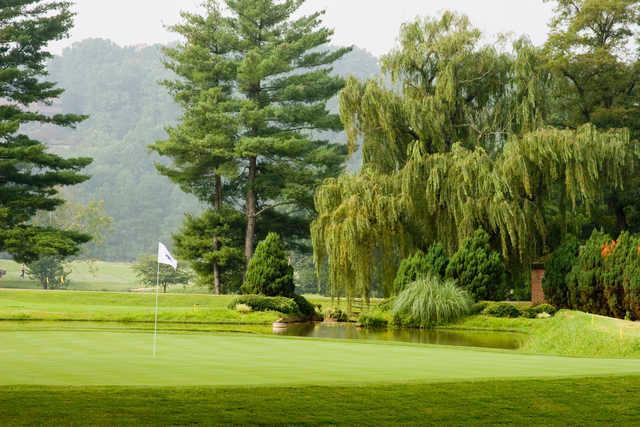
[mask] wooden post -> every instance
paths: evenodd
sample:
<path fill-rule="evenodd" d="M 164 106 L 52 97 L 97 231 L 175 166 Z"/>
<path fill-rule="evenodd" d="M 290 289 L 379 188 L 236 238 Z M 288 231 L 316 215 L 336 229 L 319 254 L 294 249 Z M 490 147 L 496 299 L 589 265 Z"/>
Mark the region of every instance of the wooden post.
<path fill-rule="evenodd" d="M 532 264 L 531 279 L 531 300 L 534 305 L 544 303 L 545 299 L 544 293 L 542 285 L 542 281 L 545 273 L 545 269 L 543 264 Z"/>

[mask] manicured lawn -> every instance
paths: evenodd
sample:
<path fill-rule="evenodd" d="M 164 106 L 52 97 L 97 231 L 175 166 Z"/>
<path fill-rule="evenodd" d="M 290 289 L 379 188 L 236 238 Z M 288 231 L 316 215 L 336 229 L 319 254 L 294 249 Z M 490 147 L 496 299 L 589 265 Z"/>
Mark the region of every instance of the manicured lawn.
<path fill-rule="evenodd" d="M 472 316 L 446 327 L 452 329 L 510 331 L 527 333 L 529 337 L 520 350 L 531 353 L 591 357 L 607 357 L 640 358 L 640 322 L 632 322 L 574 311 L 562 310 L 551 319 L 531 319 L 519 318 L 513 319 L 482 316 Z"/>
<path fill-rule="evenodd" d="M 0 320 L 80 320 L 87 321 L 151 322 L 154 318 L 155 295 L 151 294 L 59 291 L 11 290 L 0 289 Z M 270 324 L 282 316 L 274 312 L 241 314 L 226 307 L 235 298 L 231 296 L 196 295 L 186 294 L 161 294 L 159 298 L 159 319 L 163 322 L 182 322 Z"/>
<path fill-rule="evenodd" d="M 374 385 L 351 387 L 267 387 L 205 388 L 35 387 L 16 386 L 0 387 L 0 418 L 3 426 L 32 425 L 130 425 L 140 426 L 163 425 L 252 425 L 261 424 L 328 425 L 335 424 L 348 426 L 365 425 L 541 425 L 562 426 L 606 425 L 631 426 L 640 424 L 640 377 L 614 378 L 607 377 L 564 380 L 541 380 L 473 382 L 430 384 Z"/>
<path fill-rule="evenodd" d="M 126 292 L 142 288 L 130 263 L 110 262 L 97 261 L 93 262 L 76 261 L 69 263 L 68 268 L 71 272 L 70 279 L 67 290 L 86 291 L 121 292 Z M 0 260 L 0 269 L 7 270 L 7 275 L 0 280 L 0 288 L 19 289 L 41 289 L 41 285 L 37 282 L 28 278 L 20 278 L 21 265 L 9 260 Z M 169 288 L 172 293 L 209 293 L 209 290 L 203 287 L 177 285 Z"/>
<path fill-rule="evenodd" d="M 514 352 L 483 351 L 455 347 L 306 339 L 233 334 L 160 332 L 158 358 L 151 357 L 151 334 L 146 332 L 114 331 L 110 332 L 67 330 L 63 327 L 59 330 L 3 329 L 0 333 L 0 385 L 102 385 L 169 386 L 322 385 L 378 383 L 416 383 L 487 379 L 550 378 L 574 376 L 621 375 L 640 374 L 640 363 L 635 360 L 582 359 L 521 354 Z"/>

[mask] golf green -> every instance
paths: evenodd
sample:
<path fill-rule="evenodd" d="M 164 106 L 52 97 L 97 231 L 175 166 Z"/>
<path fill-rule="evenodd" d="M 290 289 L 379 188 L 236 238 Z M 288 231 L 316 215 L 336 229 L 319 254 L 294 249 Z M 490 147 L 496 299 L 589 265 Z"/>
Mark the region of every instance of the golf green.
<path fill-rule="evenodd" d="M 540 356 L 519 353 L 405 344 L 320 340 L 217 333 L 161 333 L 158 342 L 158 357 L 152 358 L 152 337 L 149 333 L 126 331 L 60 331 L 33 330 L 0 331 L 0 385 L 111 385 L 134 386 L 234 386 L 323 385 L 381 383 L 423 383 L 464 380 L 575 377 L 640 374 L 640 363 L 636 360 L 589 359 Z"/>

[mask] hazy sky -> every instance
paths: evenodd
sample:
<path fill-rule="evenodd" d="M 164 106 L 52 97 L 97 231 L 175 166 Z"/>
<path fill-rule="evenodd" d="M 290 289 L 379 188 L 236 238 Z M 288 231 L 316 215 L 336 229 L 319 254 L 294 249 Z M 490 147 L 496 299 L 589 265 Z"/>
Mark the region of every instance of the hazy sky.
<path fill-rule="evenodd" d="M 540 0 L 307 0 L 305 11 L 323 9 L 327 11 L 326 24 L 335 29 L 334 45 L 357 45 L 379 56 L 388 51 L 395 45 L 400 24 L 418 16 L 435 15 L 446 9 L 462 12 L 470 16 L 474 24 L 489 34 L 508 32 L 516 34 L 528 34 L 536 44 L 545 41 L 552 6 Z M 77 19 L 71 39 L 54 45 L 56 52 L 74 42 L 93 37 L 109 38 L 121 45 L 164 43 L 176 40 L 176 36 L 167 31 L 163 26 L 178 23 L 180 10 L 196 10 L 203 0 L 76 0 Z"/>

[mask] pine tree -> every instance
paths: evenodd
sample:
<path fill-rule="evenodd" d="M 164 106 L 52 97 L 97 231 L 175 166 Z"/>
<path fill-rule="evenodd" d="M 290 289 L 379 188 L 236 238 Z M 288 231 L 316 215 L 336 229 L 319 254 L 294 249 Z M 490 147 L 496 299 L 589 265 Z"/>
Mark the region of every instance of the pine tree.
<path fill-rule="evenodd" d="M 326 177 L 338 175 L 342 168 L 346 152 L 343 146 L 330 143 L 317 136 L 323 131 L 339 131 L 342 123 L 337 115 L 329 113 L 326 104 L 343 86 L 343 80 L 331 74 L 331 64 L 346 53 L 349 49 L 326 49 L 333 32 L 321 26 L 321 12 L 298 18 L 293 17 L 305 0 L 227 0 L 223 2 L 208 0 L 204 16 L 183 13 L 184 22 L 173 29 L 185 38 L 184 44 L 166 51 L 168 66 L 180 79 L 166 83 L 176 99 L 184 107 L 184 117 L 179 125 L 169 130 L 169 139 L 155 144 L 154 149 L 173 160 L 173 165 L 158 168 L 186 190 L 209 202 L 215 210 L 244 199 L 242 210 L 246 219 L 244 254 L 247 261 L 252 257 L 256 238 L 262 233 L 257 228 L 263 224 L 268 230 L 290 224 L 293 236 L 308 237 L 307 225 L 313 213 L 313 191 Z"/>
<path fill-rule="evenodd" d="M 47 108 L 64 92 L 53 83 L 46 80 L 45 62 L 52 56 L 46 49 L 49 42 L 65 37 L 72 25 L 73 15 L 70 11 L 70 2 L 60 1 L 24 0 L 6 0 L 0 7 L 0 97 L 3 101 L 0 107 L 0 224 L 0 251 L 11 253 L 17 262 L 31 262 L 44 255 L 65 257 L 77 253 L 80 244 L 88 241 L 89 237 L 81 233 L 34 225 L 29 222 L 38 211 L 53 211 L 64 202 L 57 195 L 57 187 L 79 184 L 89 178 L 80 171 L 92 161 L 87 158 L 65 159 L 47 151 L 45 144 L 28 136 L 25 127 L 32 125 L 43 124 L 72 128 L 86 117 L 70 114 L 48 114 Z"/>

